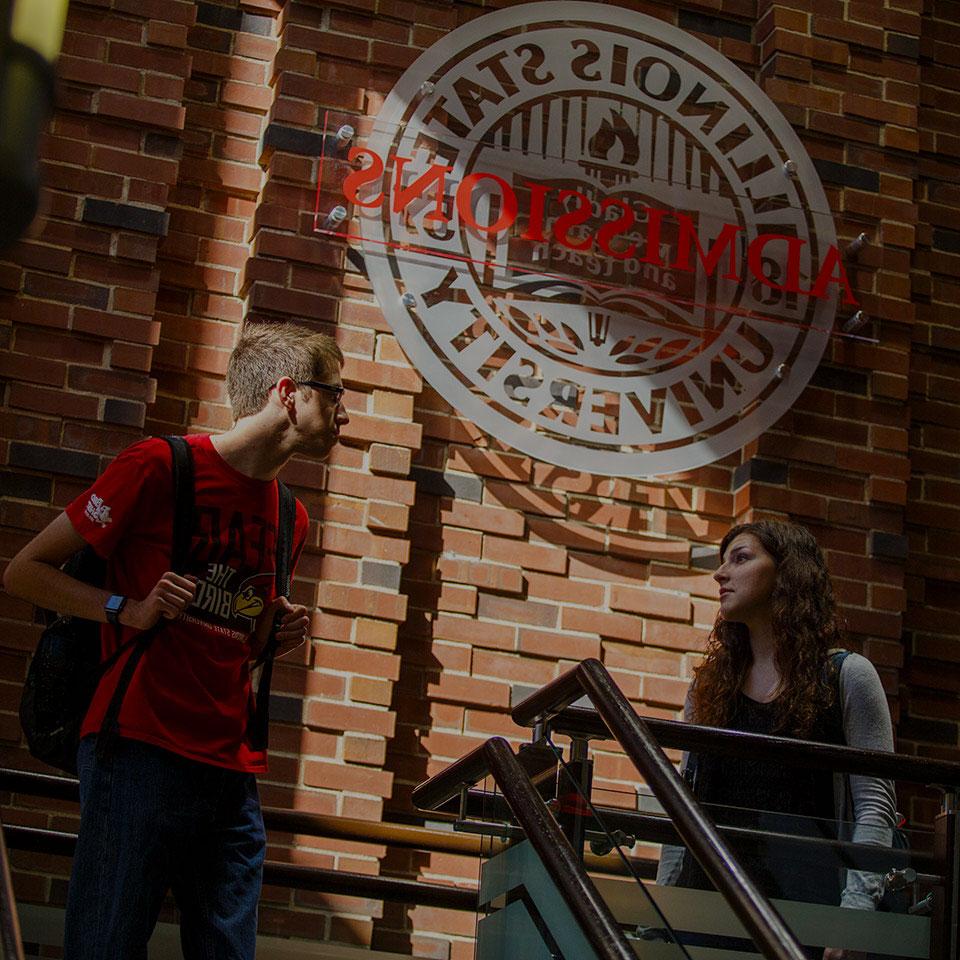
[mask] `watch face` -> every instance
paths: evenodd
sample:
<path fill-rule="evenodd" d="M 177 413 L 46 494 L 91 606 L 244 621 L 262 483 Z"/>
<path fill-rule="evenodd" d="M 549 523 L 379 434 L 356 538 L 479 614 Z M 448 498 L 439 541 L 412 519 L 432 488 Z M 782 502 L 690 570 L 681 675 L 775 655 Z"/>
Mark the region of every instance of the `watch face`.
<path fill-rule="evenodd" d="M 116 595 L 112 595 L 105 604 L 105 608 L 108 613 L 117 613 L 121 610 L 125 603 L 126 599 L 124 596 Z"/>

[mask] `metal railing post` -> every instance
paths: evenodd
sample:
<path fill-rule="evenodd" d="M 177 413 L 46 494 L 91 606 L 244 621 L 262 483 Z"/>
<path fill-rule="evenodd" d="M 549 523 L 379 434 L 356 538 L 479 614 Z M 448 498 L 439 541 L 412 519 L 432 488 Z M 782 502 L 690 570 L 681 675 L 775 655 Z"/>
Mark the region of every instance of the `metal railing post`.
<path fill-rule="evenodd" d="M 557 804 L 557 820 L 579 858 L 583 861 L 586 822 L 590 814 L 587 798 L 591 797 L 593 763 L 589 756 L 589 741 L 582 738 L 574 738 L 570 746 L 570 758 L 565 768 L 561 767 L 559 774 Z"/>
<path fill-rule="evenodd" d="M 3 949 L 2 960 L 24 960 L 23 948 L 18 916 L 2 822 L 0 822 L 0 941 Z"/>
<path fill-rule="evenodd" d="M 480 748 L 488 763 L 490 770 L 526 836 L 599 959 L 604 960 L 635 960 L 635 956 L 610 909 L 588 877 L 579 856 L 561 831 L 543 799 L 533 786 L 506 740 L 495 736 Z"/>
<path fill-rule="evenodd" d="M 952 790 L 944 790 L 941 811 L 935 821 L 935 836 L 936 852 L 942 857 L 944 864 L 943 886 L 938 889 L 934 904 L 934 917 L 941 922 L 934 924 L 931 931 L 933 938 L 931 955 L 939 960 L 958 960 L 958 921 L 960 886 L 960 832 L 958 825 L 957 793 Z"/>

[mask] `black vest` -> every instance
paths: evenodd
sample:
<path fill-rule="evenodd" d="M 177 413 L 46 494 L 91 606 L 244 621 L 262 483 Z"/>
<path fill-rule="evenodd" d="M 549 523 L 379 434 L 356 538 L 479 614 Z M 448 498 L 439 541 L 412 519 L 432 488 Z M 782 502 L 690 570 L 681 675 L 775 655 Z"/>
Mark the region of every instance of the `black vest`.
<path fill-rule="evenodd" d="M 718 825 L 755 828 L 773 835 L 759 842 L 731 842 L 734 853 L 761 890 L 770 897 L 836 905 L 840 902 L 842 871 L 835 853 L 828 850 L 812 854 L 789 843 L 788 837 L 804 836 L 837 839 L 837 830 L 833 775 L 830 771 L 756 759 L 691 754 L 685 771 L 692 791 Z M 776 702 L 760 703 L 740 694 L 728 729 L 764 734 L 776 734 Z M 808 739 L 828 743 L 844 744 L 839 685 L 834 679 L 835 696 L 830 707 L 822 711 Z M 714 889 L 701 867 L 689 852 L 685 850 L 678 886 Z M 837 676 L 843 656 L 835 653 L 826 669 Z"/>

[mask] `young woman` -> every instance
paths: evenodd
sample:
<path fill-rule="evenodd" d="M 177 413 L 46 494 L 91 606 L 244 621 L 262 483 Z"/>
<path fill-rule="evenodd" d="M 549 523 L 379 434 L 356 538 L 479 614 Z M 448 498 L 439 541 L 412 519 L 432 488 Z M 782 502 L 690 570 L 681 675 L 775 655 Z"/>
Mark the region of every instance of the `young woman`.
<path fill-rule="evenodd" d="M 690 723 L 889 751 L 893 749 L 892 726 L 884 692 L 874 666 L 861 655 L 836 651 L 842 647 L 843 632 L 824 559 L 814 537 L 802 527 L 782 522 L 765 521 L 733 527 L 720 544 L 721 565 L 714 576 L 720 587 L 720 612 L 686 701 L 685 716 Z M 712 806 L 717 822 L 890 845 L 895 816 L 893 783 L 873 777 L 834 775 L 827 771 L 775 762 L 704 755 L 684 756 L 684 773 L 698 799 Z M 851 870 L 842 875 L 836 860 L 818 863 L 799 860 L 795 851 L 768 843 L 762 852 L 746 853 L 740 858 L 767 896 L 874 910 L 883 892 L 879 875 Z M 694 858 L 682 848 L 663 847 L 658 882 L 709 889 L 713 888 Z M 825 960 L 842 956 L 841 951 L 826 950 Z M 852 831 L 836 830 L 846 822 L 854 824 Z"/>

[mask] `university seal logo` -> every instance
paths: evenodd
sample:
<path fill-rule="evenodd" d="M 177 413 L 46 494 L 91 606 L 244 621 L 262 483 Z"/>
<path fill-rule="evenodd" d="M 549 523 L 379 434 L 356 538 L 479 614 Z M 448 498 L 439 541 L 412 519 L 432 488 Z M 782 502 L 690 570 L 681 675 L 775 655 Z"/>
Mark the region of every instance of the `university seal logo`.
<path fill-rule="evenodd" d="M 738 68 L 710 48 L 667 24 L 624 10 L 597 4 L 552 2 L 523 5 L 479 18 L 441 39 L 410 67 L 387 98 L 367 140 L 350 147 L 339 191 L 359 222 L 367 270 L 383 312 L 412 363 L 451 405 L 498 440 L 544 461 L 595 474 L 633 476 L 670 474 L 715 461 L 752 440 L 787 411 L 813 373 L 824 350 L 839 301 L 855 307 L 822 186 L 802 145 L 775 106 Z"/>

